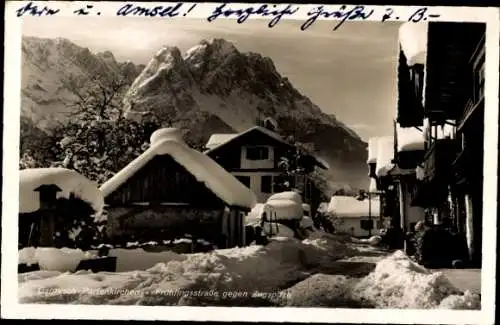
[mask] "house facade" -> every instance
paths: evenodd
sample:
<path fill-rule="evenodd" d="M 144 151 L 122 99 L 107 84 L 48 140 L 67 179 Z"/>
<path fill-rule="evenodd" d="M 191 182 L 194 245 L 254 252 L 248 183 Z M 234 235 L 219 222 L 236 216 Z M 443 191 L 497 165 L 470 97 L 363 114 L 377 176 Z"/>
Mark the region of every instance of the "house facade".
<path fill-rule="evenodd" d="M 367 237 L 378 234 L 378 232 L 382 227 L 382 222 L 380 218 L 380 201 L 378 196 L 374 196 L 364 200 L 359 200 L 355 197 L 349 196 L 333 196 L 330 201 L 328 207 L 328 214 L 332 217 L 336 233 L 345 233 L 355 237 Z"/>
<path fill-rule="evenodd" d="M 213 134 L 206 145 L 207 149 L 205 153 L 238 179 L 243 184 L 254 192 L 259 203 L 263 203 L 274 193 L 285 191 L 284 183 L 288 182 L 289 188 L 296 188 L 301 192 L 303 201 L 311 206 L 311 211 L 316 211 L 319 204 L 319 191 L 307 175 L 317 166 L 325 169 L 329 167 L 313 156 L 305 156 L 301 157 L 300 165 L 306 168 L 300 173 L 293 176 L 285 176 L 281 158 L 289 156 L 295 152 L 295 147 L 286 142 L 280 135 L 264 127 L 256 126 L 238 134 Z"/>
<path fill-rule="evenodd" d="M 484 104 L 485 24 L 475 23 L 440 23 L 428 23 L 425 35 L 427 42 L 424 74 L 425 86 L 423 91 L 420 78 L 411 78 L 410 83 L 417 92 L 404 92 L 400 85 L 399 97 L 407 104 L 398 106 L 398 114 L 406 126 L 422 129 L 424 141 L 424 155 L 416 169 L 416 179 L 410 193 L 411 205 L 426 209 L 428 222 L 441 225 L 452 231 L 463 235 L 467 243 L 470 263 L 480 266 L 481 258 L 483 177 L 484 119 Z M 420 106 L 419 93 L 424 93 L 424 100 Z M 409 66 L 410 75 L 419 75 L 413 72 Z"/>
<path fill-rule="evenodd" d="M 179 130 L 171 128 L 157 130 L 152 136 L 150 148 L 101 186 L 108 216 L 108 237 L 113 238 L 130 238 L 161 241 L 174 239 L 188 234 L 195 238 L 207 240 L 222 248 L 245 245 L 244 216 L 252 208 L 256 201 L 254 194 L 209 157 L 187 146 L 182 139 Z"/>

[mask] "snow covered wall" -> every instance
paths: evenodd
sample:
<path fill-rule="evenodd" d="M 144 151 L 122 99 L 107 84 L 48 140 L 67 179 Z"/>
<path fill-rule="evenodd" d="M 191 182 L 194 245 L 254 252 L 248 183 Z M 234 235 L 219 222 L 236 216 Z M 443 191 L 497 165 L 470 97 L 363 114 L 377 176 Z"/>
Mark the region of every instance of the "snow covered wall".
<path fill-rule="evenodd" d="M 394 140 L 393 136 L 386 136 L 378 139 L 377 152 L 377 165 L 376 174 L 379 178 L 387 175 L 388 171 L 394 167 L 392 161 L 394 157 Z"/>
<path fill-rule="evenodd" d="M 415 151 L 424 150 L 424 139 L 422 135 L 422 131 L 415 128 L 409 127 L 401 127 L 398 123 L 396 128 L 397 136 L 397 148 L 398 152 L 409 151 Z"/>
<path fill-rule="evenodd" d="M 21 170 L 19 174 L 20 179 L 19 198 L 19 213 L 29 213 L 38 210 L 40 206 L 39 192 L 33 191 L 41 185 L 56 185 L 62 190 L 57 196 L 68 198 L 72 192 L 77 197 L 89 203 L 96 212 L 101 212 L 103 208 L 104 204 L 103 196 L 96 183 L 75 171 L 63 168 L 35 168 L 29 169 Z"/>
<path fill-rule="evenodd" d="M 368 158 L 367 163 L 369 164 L 378 162 L 377 161 L 378 141 L 379 138 L 377 137 L 372 137 L 374 138 L 370 138 L 368 142 Z"/>
<path fill-rule="evenodd" d="M 407 59 L 407 63 L 410 67 L 416 64 L 426 64 L 427 49 L 427 45 L 428 23 L 417 23 L 409 22 L 401 25 L 399 32 L 399 41 L 403 51 Z"/>

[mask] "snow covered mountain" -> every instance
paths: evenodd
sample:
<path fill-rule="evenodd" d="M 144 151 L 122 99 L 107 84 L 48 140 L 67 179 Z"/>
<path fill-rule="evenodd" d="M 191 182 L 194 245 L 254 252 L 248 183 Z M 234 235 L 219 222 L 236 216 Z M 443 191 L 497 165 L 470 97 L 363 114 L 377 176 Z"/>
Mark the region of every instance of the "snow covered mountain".
<path fill-rule="evenodd" d="M 130 62 L 117 62 L 112 53 L 108 51 L 101 53 L 93 53 L 87 48 L 83 48 L 64 38 L 51 39 L 32 37 L 23 37 L 22 44 L 21 112 L 22 116 L 30 118 L 38 127 L 45 128 L 50 126 L 57 121 L 63 121 L 70 110 L 68 103 L 74 96 L 64 81 L 68 77 L 72 75 L 77 76 L 99 74 L 111 77 L 121 77 L 130 85 L 144 67 L 136 65 Z"/>
<path fill-rule="evenodd" d="M 64 39 L 43 39 L 25 36 L 23 40 L 22 95 L 22 115 L 29 118 L 39 127 L 43 128 L 55 121 L 63 121 L 69 109 L 66 102 L 72 95 L 62 80 L 69 75 L 100 73 L 111 77 L 120 76 L 130 82 L 130 87 L 124 97 L 123 105 L 126 116 L 132 119 L 139 119 L 148 113 L 156 115 L 167 124 L 171 121 L 187 131 L 187 137 L 197 137 L 200 143 L 206 142 L 212 133 L 229 133 L 242 131 L 254 125 L 259 118 L 272 117 L 277 121 L 281 131 L 287 135 L 293 135 L 301 143 L 312 143 L 318 155 L 327 161 L 331 168 L 332 180 L 355 187 L 367 187 L 366 166 L 367 146 L 357 134 L 333 116 L 326 114 L 308 98 L 295 89 L 288 79 L 280 75 L 271 59 L 256 53 L 242 53 L 231 43 L 222 39 L 204 40 L 183 54 L 177 47 L 168 46 L 160 49 L 145 67 L 136 65 L 130 62 L 118 63 L 110 51 L 95 54 Z"/>
<path fill-rule="evenodd" d="M 295 89 L 288 79 L 280 75 L 271 59 L 256 53 L 242 53 L 230 42 L 220 39 L 213 39 L 209 41 L 203 40 L 184 54 L 176 47 L 161 48 L 133 83 L 124 99 L 124 108 L 129 118 L 139 118 L 146 112 L 154 113 L 163 119 L 195 112 L 205 112 L 212 116 L 216 116 L 227 125 L 239 132 L 253 126 L 258 118 L 273 117 L 278 123 L 280 129 L 287 135 L 292 134 L 301 142 L 313 143 L 316 150 L 330 165 L 336 181 L 346 182 L 356 187 L 364 187 L 366 182 L 366 145 L 356 133 L 332 116 L 324 113 L 308 98 Z M 207 137 L 216 131 L 207 128 Z"/>

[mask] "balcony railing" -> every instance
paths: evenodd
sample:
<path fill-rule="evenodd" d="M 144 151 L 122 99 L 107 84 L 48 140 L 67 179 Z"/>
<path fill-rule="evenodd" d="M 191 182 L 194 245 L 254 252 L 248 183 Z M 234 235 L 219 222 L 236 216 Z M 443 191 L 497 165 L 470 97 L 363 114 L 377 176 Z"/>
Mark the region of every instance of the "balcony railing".
<path fill-rule="evenodd" d="M 450 169 L 456 146 L 454 140 L 450 139 L 438 139 L 430 145 L 424 159 L 424 182 L 432 184 L 445 182 L 448 181 Z"/>

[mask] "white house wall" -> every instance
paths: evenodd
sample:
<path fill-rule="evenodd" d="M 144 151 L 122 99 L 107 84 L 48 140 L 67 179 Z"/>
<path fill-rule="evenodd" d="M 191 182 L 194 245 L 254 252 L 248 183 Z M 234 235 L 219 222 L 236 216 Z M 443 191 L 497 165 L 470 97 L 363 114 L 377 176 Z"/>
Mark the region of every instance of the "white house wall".
<path fill-rule="evenodd" d="M 400 197 L 400 203 L 401 223 L 401 227 L 407 231 L 410 231 L 412 223 L 414 224 L 425 219 L 425 212 L 423 208 L 411 206 L 409 189 L 406 182 L 403 180 L 399 183 Z"/>
<path fill-rule="evenodd" d="M 341 232 L 349 234 L 355 237 L 364 237 L 370 235 L 369 231 L 365 230 L 361 228 L 361 220 L 368 220 L 368 217 L 363 217 L 357 218 L 349 217 L 345 218 L 339 217 L 334 224 L 335 232 Z M 378 218 L 372 218 L 374 227 L 371 232 L 371 236 L 379 235 Z"/>

